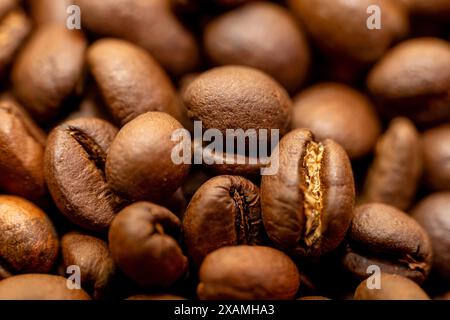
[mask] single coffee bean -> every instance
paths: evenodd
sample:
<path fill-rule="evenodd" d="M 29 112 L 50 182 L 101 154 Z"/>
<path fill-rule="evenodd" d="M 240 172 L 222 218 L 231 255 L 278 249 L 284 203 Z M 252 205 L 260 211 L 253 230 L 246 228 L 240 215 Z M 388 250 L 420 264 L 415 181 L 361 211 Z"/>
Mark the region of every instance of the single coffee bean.
<path fill-rule="evenodd" d="M 275 81 L 264 73 L 252 68 L 241 66 L 225 66 L 212 69 L 198 76 L 185 91 L 184 100 L 189 116 L 192 120 L 202 121 L 204 129 L 216 128 L 225 134 L 227 129 L 253 129 L 257 131 L 261 129 L 279 129 L 282 136 L 288 130 L 291 108 L 291 101 L 285 90 Z"/>
<path fill-rule="evenodd" d="M 141 114 L 150 111 L 157 111 L 166 112 L 179 119 L 181 115 L 181 103 L 173 86 L 168 76 L 152 57 L 144 50 L 133 44 L 122 40 L 112 39 L 103 39 L 94 43 L 88 50 L 88 61 L 91 72 L 110 112 L 118 122 L 123 125 L 132 120 Z"/>
<path fill-rule="evenodd" d="M 14 10 L 7 14 L 0 22 L 0 37 L 2 40 L 0 44 L 0 75 L 4 74 L 6 68 L 12 63 L 13 59 L 19 48 L 23 43 L 31 30 L 31 24 L 25 13 L 21 10 Z"/>
<path fill-rule="evenodd" d="M 69 289 L 67 285 L 67 279 L 63 277 L 53 275 L 41 274 L 27 274 L 25 275 L 19 275 L 0 281 L 0 300 L 90 300 L 89 295 L 81 289 Z"/>
<path fill-rule="evenodd" d="M 361 158 L 371 152 L 381 131 L 379 120 L 376 114 L 373 106 L 369 100 L 357 91 L 347 86 L 336 83 L 323 83 L 314 86 L 302 92 L 295 98 L 294 103 L 292 121 L 292 128 L 306 128 L 311 130 L 317 138 L 321 140 L 329 138 L 337 142 L 344 148 L 351 159 Z"/>
<path fill-rule="evenodd" d="M 111 0 L 107 2 L 100 0 L 76 0 L 75 3 L 79 5 L 83 16 L 82 23 L 89 30 L 97 34 L 121 38 L 133 42 L 147 50 L 162 66 L 172 74 L 176 76 L 192 71 L 198 64 L 199 54 L 197 44 L 191 33 L 180 24 L 171 9 L 171 1 L 165 0 L 142 1 L 138 0 Z"/>
<path fill-rule="evenodd" d="M 424 132 L 422 140 L 424 159 L 424 180 L 429 188 L 435 190 L 450 190 L 450 125 L 441 125 L 443 126 L 436 127 Z"/>
<path fill-rule="evenodd" d="M 379 102 L 381 112 L 390 117 L 400 115 L 409 117 L 417 124 L 422 126 L 450 120 L 450 99 L 448 94 L 450 87 L 450 42 L 435 38 L 418 38 L 402 42 L 387 53 L 374 67 L 368 75 L 367 84 L 370 91 Z"/>
<path fill-rule="evenodd" d="M 94 118 L 82 118 L 63 123 L 53 129 L 49 135 L 45 155 L 45 176 L 48 187 L 55 203 L 61 212 L 72 222 L 84 228 L 94 231 L 105 231 L 109 226 L 116 213 L 120 208 L 121 204 L 119 197 L 112 192 L 105 178 L 105 163 L 108 150 L 117 132 L 116 128 L 106 121 Z"/>
<path fill-rule="evenodd" d="M 70 232 L 63 236 L 61 242 L 63 264 L 65 271 L 70 266 L 74 265 L 80 267 L 81 282 L 81 286 L 95 299 L 105 298 L 108 292 L 107 291 L 111 285 L 115 272 L 115 266 L 106 242 L 102 240 L 92 236 L 78 232 Z"/>
<path fill-rule="evenodd" d="M 355 195 L 353 176 L 349 158 L 341 146 L 329 139 L 319 142 L 315 140 L 314 136 L 309 130 L 297 129 L 287 134 L 279 143 L 279 148 L 272 156 L 272 161 L 279 161 L 279 169 L 275 175 L 266 175 L 262 177 L 261 186 L 261 195 L 262 215 L 265 228 L 271 240 L 282 249 L 297 256 L 320 256 L 336 248 L 344 238 L 352 218 Z"/>
<path fill-rule="evenodd" d="M 108 183 L 115 192 L 130 200 L 147 200 L 158 201 L 173 194 L 181 185 L 190 168 L 190 164 L 176 164 L 172 159 L 172 152 L 178 143 L 171 140 L 172 133 L 183 128 L 181 124 L 169 115 L 161 112 L 149 112 L 139 116 L 127 124 L 120 130 L 109 151 L 106 163 L 106 175 Z"/>
<path fill-rule="evenodd" d="M 69 7 L 73 4 L 73 0 L 60 0 L 56 1 L 52 0 L 27 0 L 27 4 L 29 5 L 30 11 L 31 16 L 36 26 L 40 26 L 52 24 L 56 24 L 61 26 L 65 26 L 68 19 L 69 14 L 67 11 Z"/>
<path fill-rule="evenodd" d="M 199 272 L 200 282 L 197 288 L 197 293 L 200 299 L 205 300 L 266 300 L 293 299 L 295 296 L 300 284 L 300 277 L 296 266 L 290 258 L 280 251 L 269 247 L 239 245 L 241 246 L 224 247 L 213 252 L 207 256 L 202 264 Z"/>
<path fill-rule="evenodd" d="M 361 283 L 357 288 L 354 296 L 355 300 L 430 300 L 429 296 L 413 281 L 405 277 L 395 274 L 381 273 L 380 278 L 380 288 L 375 288 L 371 287 L 371 283 L 372 279 L 370 278 L 361 282 Z"/>
<path fill-rule="evenodd" d="M 199 122 L 205 131 L 209 129 L 219 130 L 224 137 L 223 146 L 227 149 L 224 153 L 216 152 L 210 152 L 201 145 L 194 143 L 195 154 L 203 154 L 203 162 L 216 173 L 223 174 L 251 176 L 258 174 L 260 169 L 265 163 L 259 147 L 259 158 L 254 158 L 255 145 L 269 145 L 275 129 L 281 135 L 286 133 L 289 125 L 291 108 L 291 101 L 286 91 L 270 77 L 258 70 L 242 66 L 225 66 L 212 69 L 196 77 L 186 90 L 184 96 L 184 102 L 191 120 Z M 236 146 L 245 134 L 245 150 L 240 151 Z M 230 148 L 230 141 L 234 142 L 234 150 Z"/>
<path fill-rule="evenodd" d="M 402 7 L 389 0 L 361 0 L 357 1 L 337 0 L 331 5 L 328 0 L 290 0 L 289 5 L 292 10 L 299 18 L 313 39 L 326 54 L 334 59 L 341 57 L 347 59 L 358 62 L 369 63 L 378 59 L 388 48 L 394 42 L 408 33 L 408 18 Z M 374 25 L 370 24 L 368 9 L 373 5 L 377 6 L 383 15 L 381 25 L 377 30 L 376 20 Z"/>
<path fill-rule="evenodd" d="M 183 219 L 183 233 L 188 252 L 195 264 L 199 265 L 207 254 L 221 247 L 241 244 L 250 245 L 261 245 L 264 241 L 264 228 L 261 216 L 260 198 L 258 187 L 248 180 L 238 176 L 218 176 L 208 181 L 199 188 L 190 202 Z"/>
<path fill-rule="evenodd" d="M 418 203 L 412 212 L 414 217 L 427 232 L 431 239 L 433 250 L 433 267 L 439 274 L 450 282 L 450 192 L 438 192 L 428 196 Z"/>
<path fill-rule="evenodd" d="M 396 274 L 410 278 L 416 282 L 421 283 L 427 278 L 431 267 L 432 255 L 431 241 L 427 233 L 416 221 L 405 213 L 391 206 L 378 203 L 364 204 L 357 207 L 347 237 L 347 246 L 342 260 L 345 268 L 358 278 L 367 278 L 367 268 L 371 265 L 379 266 L 382 272 Z"/>
<path fill-rule="evenodd" d="M 179 296 L 168 294 L 139 294 L 141 295 L 136 295 L 128 297 L 126 300 L 187 300 L 184 298 Z"/>
<path fill-rule="evenodd" d="M 44 163 L 45 133 L 37 126 L 26 112 L 22 109 L 20 105 L 11 100 L 2 100 L 0 103 L 0 189 L 8 193 L 20 196 L 36 202 L 41 203 L 46 192 L 43 170 Z"/>
<path fill-rule="evenodd" d="M 214 19 L 206 27 L 204 34 L 204 45 L 208 55 L 215 65 L 228 65 L 233 64 L 250 66 L 261 70 L 272 76 L 289 91 L 294 91 L 304 82 L 310 62 L 310 55 L 308 45 L 303 31 L 287 10 L 278 5 L 266 2 L 257 2 L 240 7 Z"/>
<path fill-rule="evenodd" d="M 58 253 L 58 239 L 52 223 L 44 212 L 32 203 L 20 197 L 0 195 L 0 279 L 22 273 L 42 273 L 49 272 L 54 263 Z"/>
<path fill-rule="evenodd" d="M 126 275 L 140 286 L 147 287 L 168 287 L 183 276 L 187 269 L 188 262 L 176 240 L 179 234 L 180 221 L 174 214 L 165 208 L 148 202 L 137 202 L 123 209 L 114 220 L 109 231 L 109 247 L 114 260 Z"/>
<path fill-rule="evenodd" d="M 12 72 L 12 82 L 15 93 L 33 115 L 40 121 L 47 121 L 54 117 L 58 112 L 64 100 L 74 93 L 82 75 L 86 45 L 86 41 L 83 35 L 77 31 L 69 30 L 64 26 L 52 26 L 39 28 L 23 49 L 15 62 Z"/>
<path fill-rule="evenodd" d="M 391 123 L 387 131 L 379 140 L 376 147 L 375 159 L 370 168 L 365 182 L 364 197 L 366 202 L 379 202 L 391 205 L 402 210 L 408 209 L 415 195 L 418 184 L 422 171 L 422 150 L 420 136 L 412 122 L 405 118 L 395 118 Z"/>

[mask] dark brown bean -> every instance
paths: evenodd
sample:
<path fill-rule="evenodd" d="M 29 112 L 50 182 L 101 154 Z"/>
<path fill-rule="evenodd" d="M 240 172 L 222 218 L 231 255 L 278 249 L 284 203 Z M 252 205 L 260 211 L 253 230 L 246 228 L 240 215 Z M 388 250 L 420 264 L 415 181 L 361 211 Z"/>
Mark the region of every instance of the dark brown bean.
<path fill-rule="evenodd" d="M 356 289 L 354 297 L 357 300 L 430 300 L 427 294 L 413 281 L 405 277 L 393 274 L 381 273 L 380 277 L 380 288 L 369 288 L 368 283 L 370 279 L 363 281 Z"/>
<path fill-rule="evenodd" d="M 381 111 L 387 116 L 406 116 L 412 119 L 418 125 L 429 125 L 450 120 L 450 99 L 448 94 L 450 90 L 450 71 L 448 67 L 450 63 L 450 46 L 449 42 L 436 38 L 416 38 L 401 43 L 389 51 L 374 67 L 368 75 L 367 84 L 370 91 L 379 102 Z"/>
<path fill-rule="evenodd" d="M 261 70 L 272 76 L 289 91 L 295 91 L 305 80 L 310 61 L 309 49 L 303 31 L 287 10 L 280 6 L 269 2 L 256 2 L 238 8 L 216 18 L 207 25 L 204 34 L 204 43 L 207 54 L 216 65 L 228 65 L 233 64 L 250 66 Z"/>
<path fill-rule="evenodd" d="M 311 130 L 319 140 L 332 139 L 341 145 L 346 151 L 351 159 L 361 158 L 371 152 L 381 131 L 379 120 L 373 106 L 369 100 L 357 91 L 347 86 L 336 83 L 323 83 L 314 86 L 302 92 L 295 98 L 292 119 L 292 128 L 306 128 Z"/>
<path fill-rule="evenodd" d="M 0 195 L 0 279 L 22 273 L 45 273 L 50 271 L 56 259 L 58 252 L 58 239 L 54 228 L 47 215 L 36 206 L 24 199 L 13 196 Z"/>
<path fill-rule="evenodd" d="M 75 92 L 82 76 L 86 43 L 84 36 L 77 31 L 70 31 L 64 26 L 53 26 L 39 28 L 23 49 L 15 62 L 12 73 L 12 81 L 15 93 L 33 115 L 40 121 L 46 121 L 52 118 L 58 113 L 63 101 Z"/>
<path fill-rule="evenodd" d="M 412 211 L 413 216 L 426 231 L 430 236 L 433 248 L 433 267 L 439 274 L 450 282 L 450 192 L 437 192 L 439 193 L 434 193 L 421 200 Z"/>
<path fill-rule="evenodd" d="M 343 266 L 356 277 L 363 278 L 367 276 L 367 266 L 374 265 L 379 266 L 382 272 L 396 274 L 410 278 L 416 282 L 421 283 L 426 279 L 431 269 L 432 253 L 431 241 L 427 233 L 416 221 L 405 213 L 391 206 L 378 203 L 372 203 L 359 206 L 355 209 L 355 214 L 347 236 L 348 243 L 343 258 Z"/>
<path fill-rule="evenodd" d="M 81 289 L 70 290 L 67 286 L 67 280 L 64 278 L 59 276 L 38 274 L 29 274 L 16 276 L 0 281 L 0 300 L 90 300 L 89 295 Z"/>
<path fill-rule="evenodd" d="M 252 68 L 241 66 L 225 66 L 212 69 L 198 76 L 185 91 L 184 100 L 190 119 L 202 121 L 204 129 L 215 128 L 225 133 L 227 129 L 256 129 L 279 129 L 282 136 L 286 132 L 289 125 L 291 106 L 291 101 L 285 90 L 269 76 L 262 72 Z"/>
<path fill-rule="evenodd" d="M 424 157 L 424 179 L 429 188 L 433 190 L 450 190 L 450 125 L 444 125 L 427 130 L 424 132 L 422 140 L 423 153 Z"/>
<path fill-rule="evenodd" d="M 41 26 L 51 24 L 56 24 L 62 26 L 66 26 L 66 22 L 68 18 L 67 8 L 75 2 L 71 0 L 37 0 L 27 0 L 30 10 L 31 16 L 36 26 Z"/>
<path fill-rule="evenodd" d="M 107 2 L 100 0 L 76 0 L 75 3 L 79 5 L 83 14 L 82 24 L 89 30 L 102 35 L 122 38 L 133 42 L 149 51 L 164 68 L 174 75 L 180 75 L 193 70 L 198 63 L 199 55 L 197 45 L 191 33 L 184 28 L 177 19 L 171 9 L 169 0 L 154 0 L 150 1 L 130 0 L 111 0 Z"/>
<path fill-rule="evenodd" d="M 197 288 L 197 292 L 200 299 L 207 300 L 254 300 L 259 299 L 264 300 L 287 299 L 293 299 L 299 287 L 300 279 L 297 268 L 291 259 L 281 252 L 273 248 L 257 246 L 242 246 L 225 247 L 217 250 L 208 255 L 201 266 L 199 275 L 200 282 Z"/>
<path fill-rule="evenodd" d="M 266 175 L 262 177 L 261 188 L 261 196 L 262 214 L 265 228 L 271 240 L 289 253 L 299 256 L 319 256 L 336 248 L 343 239 L 352 219 L 355 194 L 353 176 L 350 161 L 342 147 L 333 141 L 328 139 L 318 143 L 310 131 L 302 129 L 297 129 L 287 134 L 279 143 L 279 149 L 271 158 L 279 157 L 279 169 L 275 175 Z"/>
<path fill-rule="evenodd" d="M 199 265 L 207 254 L 221 247 L 226 246 L 245 244 L 250 245 L 262 245 L 265 238 L 264 228 L 261 216 L 260 198 L 258 187 L 248 180 L 238 176 L 218 176 L 208 181 L 199 188 L 190 202 L 183 219 L 183 234 L 188 251 L 195 264 Z"/>
<path fill-rule="evenodd" d="M 328 0 L 290 0 L 289 4 L 294 13 L 298 16 L 311 36 L 326 53 L 334 59 L 340 57 L 364 63 L 375 61 L 385 52 L 392 43 L 407 33 L 408 29 L 408 19 L 402 7 L 389 0 L 363 0 L 355 1 L 337 0 L 331 5 Z M 366 10 L 372 5 L 377 5 L 382 13 L 382 28 L 378 30 L 368 29 L 367 22 L 369 15 Z"/>
<path fill-rule="evenodd" d="M 45 184 L 43 171 L 44 161 L 44 152 L 46 136 L 42 130 L 37 126 L 26 112 L 15 102 L 11 100 L 2 100 L 0 103 L 0 187 L 3 191 L 23 197 L 40 203 L 46 194 Z"/>
<path fill-rule="evenodd" d="M 106 174 L 108 183 L 115 192 L 129 200 L 144 200 L 159 201 L 166 197 L 171 196 L 181 185 L 188 173 L 190 164 L 175 164 L 172 160 L 172 151 L 177 143 L 171 140 L 172 133 L 182 128 L 181 124 L 169 115 L 161 112 L 148 112 L 137 117 L 122 128 L 112 144 L 107 157 L 106 166 Z"/>
<path fill-rule="evenodd" d="M 88 61 L 91 72 L 110 112 L 121 125 L 128 123 L 139 115 L 149 111 L 156 111 L 167 112 L 179 120 L 181 117 L 181 103 L 171 82 L 167 75 L 149 54 L 134 44 L 122 40 L 112 39 L 103 39 L 94 43 L 88 50 Z"/>
<path fill-rule="evenodd" d="M 0 43 L 0 75 L 4 74 L 5 70 L 12 62 L 15 55 L 20 47 L 24 42 L 31 30 L 31 24 L 25 13 L 21 10 L 13 10 L 0 21 L 0 39 L 3 39 Z"/>
<path fill-rule="evenodd" d="M 105 231 L 109 226 L 116 212 L 120 209 L 121 201 L 111 190 L 106 180 L 105 173 L 105 163 L 108 150 L 117 132 L 116 128 L 106 121 L 94 118 L 82 118 L 63 123 L 52 130 L 49 136 L 45 154 L 45 178 L 52 197 L 61 212 L 72 222 L 84 228 L 95 231 Z"/>
<path fill-rule="evenodd" d="M 108 287 L 110 287 L 115 273 L 115 266 L 106 242 L 98 238 L 78 232 L 71 232 L 66 234 L 62 237 L 61 242 L 63 265 L 66 270 L 70 266 L 74 265 L 80 267 L 81 283 L 82 288 L 91 294 L 94 299 L 106 298 Z"/>
<path fill-rule="evenodd" d="M 408 209 L 415 195 L 416 191 L 422 171 L 422 150 L 420 136 L 412 122 L 405 118 L 395 118 L 391 123 L 387 131 L 379 140 L 376 147 L 376 153 L 374 161 L 370 168 L 365 182 L 364 197 L 366 202 L 380 202 L 394 206 L 402 210 Z"/>
<path fill-rule="evenodd" d="M 181 277 L 187 271 L 188 261 L 183 254 L 176 240 L 179 234 L 180 220 L 172 213 L 163 207 L 148 202 L 138 202 L 123 209 L 114 220 L 109 231 L 109 247 L 114 260 L 127 276 L 142 287 L 166 287 L 171 285 Z"/>

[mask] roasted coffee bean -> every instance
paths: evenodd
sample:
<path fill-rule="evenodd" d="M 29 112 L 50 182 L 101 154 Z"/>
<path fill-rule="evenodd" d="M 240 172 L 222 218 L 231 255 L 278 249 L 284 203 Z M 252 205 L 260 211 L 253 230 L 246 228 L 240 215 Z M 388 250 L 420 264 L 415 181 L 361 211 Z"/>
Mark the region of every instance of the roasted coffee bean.
<path fill-rule="evenodd" d="M 370 278 L 361 282 L 361 284 L 356 289 L 354 297 L 357 300 L 430 300 L 427 294 L 413 281 L 405 277 L 394 274 L 381 273 L 380 278 L 380 288 L 374 288 L 370 282 L 375 280 Z"/>
<path fill-rule="evenodd" d="M 103 39 L 94 43 L 88 50 L 88 61 L 91 72 L 110 112 L 118 122 L 123 125 L 135 118 L 139 115 L 149 111 L 159 111 L 166 112 L 179 119 L 181 118 L 181 103 L 171 82 L 167 75 L 156 62 L 147 52 L 133 44 L 122 40 L 112 39 Z"/>
<path fill-rule="evenodd" d="M 378 203 L 364 204 L 357 207 L 347 237 L 348 244 L 342 260 L 344 267 L 356 277 L 363 278 L 367 276 L 367 268 L 371 265 L 379 266 L 382 272 L 396 274 L 410 278 L 416 282 L 421 283 L 427 278 L 431 267 L 432 257 L 432 250 L 430 238 L 424 229 L 412 218 L 405 213 L 391 206 Z"/>
<path fill-rule="evenodd" d="M 199 272 L 200 282 L 197 288 L 197 292 L 200 299 L 207 300 L 252 300 L 259 299 L 264 300 L 287 299 L 293 299 L 299 287 L 300 281 L 299 273 L 296 266 L 290 258 L 278 250 L 269 247 L 240 245 L 240 246 L 225 247 L 215 251 L 208 255 L 202 264 Z"/>
<path fill-rule="evenodd" d="M 344 85 L 336 83 L 323 83 L 314 86 L 300 93 L 294 101 L 292 121 L 292 128 L 306 128 L 311 130 L 319 140 L 330 138 L 340 144 L 346 151 L 351 159 L 361 158 L 371 152 L 381 131 L 380 124 L 374 108 L 369 100 L 357 91 Z"/>
<path fill-rule="evenodd" d="M 16 102 L 9 100 L 2 100 L 0 103 L 0 189 L 6 192 L 23 197 L 41 204 L 46 193 L 43 169 L 44 163 L 45 133 L 37 126 L 26 112 Z"/>
<path fill-rule="evenodd" d="M 184 298 L 179 296 L 168 294 L 143 294 L 139 295 L 135 295 L 127 298 L 126 300 L 187 300 Z"/>
<path fill-rule="evenodd" d="M 438 192 L 428 196 L 418 203 L 412 212 L 414 217 L 428 233 L 431 239 L 433 250 L 433 267 L 439 274 L 450 282 L 450 192 Z"/>
<path fill-rule="evenodd" d="M 450 125 L 444 125 L 430 129 L 423 134 L 422 144 L 424 157 L 424 179 L 429 188 L 436 190 L 450 190 Z"/>
<path fill-rule="evenodd" d="M 61 242 L 63 264 L 65 271 L 70 266 L 78 266 L 80 271 L 81 279 L 80 277 L 81 285 L 95 299 L 105 298 L 108 293 L 107 291 L 111 285 L 115 272 L 115 266 L 106 242 L 98 238 L 78 232 L 70 232 L 63 236 Z"/>
<path fill-rule="evenodd" d="M 60 26 L 66 26 L 68 15 L 67 11 L 69 6 L 73 4 L 73 0 L 37 0 L 27 0 L 30 10 L 31 16 L 36 26 L 40 26 L 52 24 L 56 24 Z"/>
<path fill-rule="evenodd" d="M 180 23 L 172 12 L 169 0 L 154 0 L 150 1 L 130 0 L 111 0 L 107 2 L 103 0 L 76 0 L 75 3 L 79 5 L 83 15 L 82 23 L 89 30 L 102 35 L 122 38 L 135 43 L 150 52 L 164 68 L 174 75 L 180 75 L 190 71 L 197 66 L 199 55 L 197 45 L 193 37 Z"/>
<path fill-rule="evenodd" d="M 216 65 L 226 65 L 233 64 L 250 66 L 261 70 L 272 76 L 289 91 L 295 91 L 305 80 L 310 61 L 310 55 L 308 45 L 303 31 L 287 10 L 280 6 L 269 2 L 256 2 L 238 8 L 216 18 L 207 25 L 204 34 L 204 43 L 207 54 Z"/>
<path fill-rule="evenodd" d="M 361 0 L 357 1 L 337 0 L 331 3 L 327 0 L 290 0 L 289 4 L 291 8 L 305 26 L 310 35 L 324 52 L 334 59 L 343 58 L 359 62 L 368 63 L 377 60 L 388 48 L 394 42 L 405 35 L 408 30 L 408 18 L 402 7 L 389 0 Z M 368 8 L 372 5 L 376 5 L 382 13 L 382 28 L 375 30 L 368 27 Z"/>
<path fill-rule="evenodd" d="M 289 125 L 291 108 L 291 101 L 285 90 L 270 77 L 258 70 L 242 66 L 225 66 L 212 69 L 196 77 L 186 90 L 184 94 L 184 102 L 191 120 L 200 122 L 204 130 L 212 129 L 219 130 L 224 137 L 223 144 L 227 149 L 225 153 L 211 152 L 205 152 L 202 145 L 194 144 L 195 154 L 203 154 L 204 164 L 209 166 L 217 173 L 236 175 L 256 175 L 261 167 L 264 166 L 263 157 L 255 158 L 247 147 L 251 143 L 258 143 L 259 146 L 269 144 L 274 130 L 278 130 L 279 135 L 286 134 Z M 238 151 L 235 144 L 244 135 L 240 135 L 238 130 L 242 130 L 245 135 L 246 150 Z M 229 151 L 229 141 L 233 140 L 232 133 L 234 136 L 235 150 Z"/>
<path fill-rule="evenodd" d="M 422 171 L 422 150 L 420 136 L 415 127 L 407 118 L 396 118 L 391 123 L 387 131 L 379 140 L 377 144 L 375 159 L 369 170 L 365 183 L 364 197 L 366 202 L 380 202 L 394 206 L 402 210 L 408 209 L 415 195 L 418 184 Z"/>
<path fill-rule="evenodd" d="M 208 181 L 199 188 L 190 202 L 183 219 L 183 233 L 189 254 L 195 264 L 199 265 L 207 254 L 221 247 L 244 244 L 249 245 L 261 245 L 264 241 L 264 228 L 261 216 L 260 198 L 258 187 L 248 180 L 238 176 L 218 176 Z"/>
<path fill-rule="evenodd" d="M 67 279 L 59 276 L 39 274 L 28 274 L 11 277 L 0 281 L 0 300 L 90 300 L 89 295 L 81 289 L 69 289 L 67 285 Z"/>
<path fill-rule="evenodd" d="M 86 41 L 83 35 L 77 31 L 71 31 L 62 26 L 53 26 L 40 27 L 25 46 L 15 62 L 12 72 L 12 81 L 15 93 L 33 115 L 40 121 L 48 121 L 56 115 L 65 99 L 75 92 L 82 75 L 86 45 Z"/>
<path fill-rule="evenodd" d="M 44 273 L 49 272 L 54 263 L 58 253 L 58 239 L 52 223 L 43 211 L 33 204 L 22 198 L 11 196 L 0 195 L 0 279 L 22 273 Z"/>
<path fill-rule="evenodd" d="M 450 67 L 450 42 L 435 38 L 418 38 L 403 42 L 392 49 L 377 63 L 368 75 L 367 84 L 370 91 L 379 102 L 381 110 L 384 114 L 390 117 L 400 115 L 408 117 L 421 126 L 450 120 Z"/>
<path fill-rule="evenodd" d="M 169 115 L 161 112 L 148 112 L 137 117 L 122 128 L 112 144 L 107 157 L 106 166 L 106 177 L 111 188 L 120 195 L 130 200 L 144 200 L 159 201 L 165 197 L 169 197 L 180 187 L 190 168 L 190 164 L 175 164 L 172 158 L 172 151 L 178 143 L 171 140 L 172 133 L 182 128 L 181 124 Z"/>
<path fill-rule="evenodd" d="M 143 202 L 138 202 L 127 207 L 120 212 L 113 221 L 109 233 L 109 246 L 113 259 L 126 275 L 140 286 L 147 287 L 166 287 L 171 285 L 179 279 L 187 271 L 188 261 L 183 254 L 176 240 L 178 236 L 180 227 L 180 221 L 174 214 L 165 208 L 151 203 Z"/>
<path fill-rule="evenodd" d="M 261 129 L 279 129 L 282 136 L 288 130 L 291 108 L 291 101 L 285 90 L 275 81 L 264 73 L 252 68 L 241 66 L 225 66 L 212 69 L 198 76 L 185 91 L 184 100 L 189 116 L 192 120 L 202 121 L 204 129 L 214 128 L 220 130 L 225 134 L 227 129 L 253 129 L 257 131 Z"/>
<path fill-rule="evenodd" d="M 27 37 L 31 30 L 31 24 L 25 13 L 21 10 L 13 10 L 0 21 L 0 39 L 3 39 L 0 43 L 0 75 L 4 74 L 6 68 L 11 64 L 16 53 Z"/>
<path fill-rule="evenodd" d="M 111 190 L 106 180 L 105 173 L 105 164 L 108 150 L 117 132 L 116 128 L 106 121 L 93 118 L 82 118 L 63 123 L 52 130 L 48 138 L 45 156 L 45 176 L 48 187 L 53 199 L 61 212 L 72 222 L 84 228 L 95 231 L 105 231 L 109 226 L 116 212 L 120 209 L 121 201 Z"/>
<path fill-rule="evenodd" d="M 316 141 L 313 134 L 309 130 L 297 129 L 287 134 L 279 143 L 279 149 L 272 157 L 272 161 L 279 161 L 279 169 L 275 175 L 266 175 L 262 177 L 261 188 L 261 195 L 262 215 L 265 228 L 271 240 L 282 249 L 297 256 L 320 256 L 336 248 L 343 239 L 352 219 L 355 194 L 353 176 L 350 161 L 342 147 L 333 141 L 327 139 L 321 142 Z"/>

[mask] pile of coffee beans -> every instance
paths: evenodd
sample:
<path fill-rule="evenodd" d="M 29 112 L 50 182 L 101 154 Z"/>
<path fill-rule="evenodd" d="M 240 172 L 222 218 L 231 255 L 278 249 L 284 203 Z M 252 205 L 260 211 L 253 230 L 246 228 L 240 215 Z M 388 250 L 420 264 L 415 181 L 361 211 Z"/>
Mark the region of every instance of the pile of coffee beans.
<path fill-rule="evenodd" d="M 166 300 L 369 299 L 450 299 L 450 0 L 270 0 L 0 0 L 0 299 L 35 299 Z"/>

